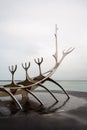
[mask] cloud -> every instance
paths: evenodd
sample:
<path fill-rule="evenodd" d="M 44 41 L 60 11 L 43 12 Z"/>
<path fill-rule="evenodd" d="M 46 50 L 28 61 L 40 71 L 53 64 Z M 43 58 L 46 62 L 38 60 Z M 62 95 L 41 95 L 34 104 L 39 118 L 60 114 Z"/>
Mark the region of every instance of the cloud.
<path fill-rule="evenodd" d="M 34 58 L 41 57 L 48 58 L 43 62 L 46 62 L 44 68 L 43 66 L 43 70 L 44 72 L 46 68 L 48 69 L 52 66 L 54 62 L 50 61 L 55 50 L 55 41 L 54 37 L 55 29 L 55 24 L 57 23 L 59 29 L 58 32 L 58 47 L 59 59 L 62 54 L 62 50 L 64 49 L 72 46 L 76 48 L 76 50 L 65 59 L 60 68 L 61 69 L 56 72 L 56 79 L 58 75 L 58 77 L 62 78 L 66 78 L 66 74 L 65 74 L 59 71 L 61 70 L 62 71 L 68 72 L 67 79 L 69 79 L 70 78 L 70 74 L 71 72 L 71 77 L 73 80 L 75 78 L 75 74 L 77 79 L 81 79 L 82 77 L 86 78 L 87 59 L 85 58 L 86 54 L 87 42 L 87 25 L 86 27 L 87 19 L 87 1 L 85 0 L 69 0 L 71 1 L 65 0 L 46 0 L 42 1 L 38 0 L 34 1 L 34 0 L 3 0 L 4 1 L 0 1 L 0 56 L 1 62 L 2 64 L 0 69 L 3 74 L 2 70 L 6 70 L 6 69 L 9 64 L 21 64 L 21 62 L 30 61 L 28 60 L 33 61 Z M 74 73 L 78 68 L 78 70 L 79 75 Z M 58 72 L 61 73 L 59 77 Z M 33 70 L 32 73 L 34 74 Z"/>

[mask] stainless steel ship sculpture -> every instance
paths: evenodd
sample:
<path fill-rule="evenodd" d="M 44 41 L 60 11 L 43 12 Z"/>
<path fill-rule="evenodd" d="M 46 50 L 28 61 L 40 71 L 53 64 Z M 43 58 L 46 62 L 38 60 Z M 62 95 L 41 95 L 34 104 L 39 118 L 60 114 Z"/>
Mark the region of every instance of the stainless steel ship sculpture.
<path fill-rule="evenodd" d="M 75 49 L 73 48 L 72 47 L 68 49 L 63 51 L 62 54 L 62 56 L 60 60 L 58 62 L 58 51 L 57 47 L 58 49 L 57 36 L 57 26 L 56 24 L 55 35 L 55 48 L 56 46 L 55 54 L 53 54 L 53 56 L 55 60 L 55 64 L 53 68 L 46 72 L 42 73 L 41 69 L 41 65 L 43 61 L 43 58 L 34 59 L 35 63 L 38 65 L 39 69 L 39 76 L 32 78 L 29 76 L 28 71 L 28 70 L 30 66 L 30 62 L 27 64 L 28 63 L 22 64 L 22 66 L 25 71 L 26 75 L 26 79 L 23 81 L 21 81 L 17 83 L 15 83 L 14 78 L 14 74 L 17 69 L 17 65 L 9 67 L 9 71 L 10 71 L 12 75 L 12 79 L 11 83 L 6 85 L 0 86 L 0 97 L 3 97 L 10 96 L 15 103 L 17 108 L 17 109 L 21 109 L 21 110 L 23 109 L 22 105 L 19 101 L 16 96 L 17 95 L 21 94 L 22 96 L 22 100 L 27 100 L 28 98 L 28 94 L 30 94 L 41 104 L 39 105 L 43 105 L 43 104 L 40 100 L 35 94 L 33 91 L 34 90 L 39 86 L 43 88 L 51 94 L 51 95 L 55 100 L 55 102 L 58 102 L 58 100 L 55 96 L 47 87 L 43 85 L 44 82 L 49 81 L 55 84 L 66 94 L 68 100 L 70 98 L 68 94 L 62 86 L 57 82 L 50 77 L 55 73 L 55 72 L 59 66 L 62 62 L 65 57 Z"/>

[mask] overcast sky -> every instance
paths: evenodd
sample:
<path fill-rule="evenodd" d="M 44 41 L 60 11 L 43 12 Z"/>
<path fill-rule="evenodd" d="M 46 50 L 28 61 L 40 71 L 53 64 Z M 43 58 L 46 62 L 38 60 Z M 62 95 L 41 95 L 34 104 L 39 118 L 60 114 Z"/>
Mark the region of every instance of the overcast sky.
<path fill-rule="evenodd" d="M 59 79 L 64 80 L 62 79 L 79 80 L 87 80 L 87 57 L 86 59 L 87 51 L 87 0 L 0 0 L 0 79 L 11 79 L 11 76 L 9 71 L 8 70 L 8 66 L 17 64 L 18 66 L 17 70 L 15 74 L 15 79 L 24 79 L 25 75 L 24 76 L 24 71 L 21 66 L 21 63 L 29 62 L 30 61 L 31 62 L 31 66 L 29 70 L 30 76 L 32 77 L 38 74 L 38 66 L 35 64 L 33 59 L 39 57 L 43 57 L 44 61 L 42 65 L 42 71 L 44 72 L 52 67 L 55 63 L 53 58 L 52 55 L 55 51 L 55 39 L 54 35 L 55 31 L 55 24 L 57 24 L 58 28 L 58 57 L 60 60 L 62 53 L 63 50 L 68 48 L 69 47 L 75 47 L 75 50 L 64 59 L 64 60 L 53 76 L 54 79 Z"/>

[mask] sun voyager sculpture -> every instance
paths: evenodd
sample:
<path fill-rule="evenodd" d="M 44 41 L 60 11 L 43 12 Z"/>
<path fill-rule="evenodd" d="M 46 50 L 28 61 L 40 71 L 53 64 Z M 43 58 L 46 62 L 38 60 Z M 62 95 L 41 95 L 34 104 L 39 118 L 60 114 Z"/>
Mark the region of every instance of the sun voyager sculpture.
<path fill-rule="evenodd" d="M 27 99 L 28 98 L 28 94 L 30 94 L 41 104 L 39 105 L 43 105 L 43 104 L 39 98 L 37 97 L 33 91 L 34 90 L 39 86 L 43 88 L 48 92 L 52 95 L 51 96 L 55 99 L 55 102 L 58 102 L 58 100 L 55 96 L 47 87 L 43 85 L 44 82 L 49 81 L 55 84 L 60 88 L 61 88 L 61 89 L 67 97 L 68 100 L 70 98 L 68 94 L 62 86 L 57 82 L 50 77 L 55 73 L 55 72 L 59 66 L 62 62 L 64 58 L 74 50 L 74 48 L 70 47 L 69 49 L 65 50 L 62 52 L 62 56 L 60 60 L 58 62 L 58 51 L 57 46 L 58 48 L 57 37 L 57 26 L 56 24 L 55 31 L 55 48 L 56 46 L 55 54 L 53 54 L 54 60 L 55 60 L 55 64 L 53 68 L 49 69 L 49 71 L 42 73 L 41 69 L 41 65 L 43 61 L 43 60 L 42 56 L 41 58 L 34 59 L 35 63 L 38 65 L 39 69 L 39 76 L 32 78 L 29 76 L 28 71 L 28 70 L 30 66 L 30 62 L 28 63 L 22 64 L 22 66 L 25 71 L 26 75 L 26 79 L 23 81 L 22 81 L 15 83 L 14 78 L 14 74 L 17 69 L 17 65 L 9 67 L 9 71 L 11 72 L 12 76 L 12 80 L 10 84 L 5 84 L 7 85 L 0 86 L 0 97 L 5 97 L 10 96 L 15 103 L 17 109 L 23 110 L 22 104 L 19 101 L 16 96 L 17 95 L 21 94 L 22 95 L 22 99 L 21 100 Z"/>

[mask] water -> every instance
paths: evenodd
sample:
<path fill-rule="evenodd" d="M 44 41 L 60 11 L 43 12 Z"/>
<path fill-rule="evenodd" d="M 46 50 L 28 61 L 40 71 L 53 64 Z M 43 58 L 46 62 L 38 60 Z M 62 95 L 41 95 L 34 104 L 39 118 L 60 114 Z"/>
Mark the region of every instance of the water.
<path fill-rule="evenodd" d="M 87 92 L 87 81 L 61 81 L 60 83 L 63 87 L 64 85 L 65 90 L 77 91 L 86 92 Z"/>
<path fill-rule="evenodd" d="M 62 85 L 65 90 L 76 91 L 87 92 L 87 81 L 56 81 L 61 85 Z M 50 82 L 45 82 L 44 84 L 48 89 L 53 90 L 60 90 L 58 86 Z M 10 83 L 10 81 L 0 81 L 0 85 L 5 85 Z M 37 90 L 42 90 L 42 88 L 40 87 L 38 87 Z"/>

